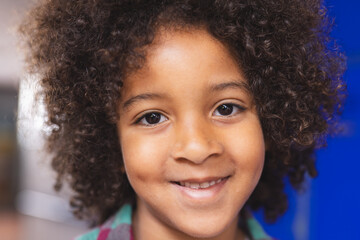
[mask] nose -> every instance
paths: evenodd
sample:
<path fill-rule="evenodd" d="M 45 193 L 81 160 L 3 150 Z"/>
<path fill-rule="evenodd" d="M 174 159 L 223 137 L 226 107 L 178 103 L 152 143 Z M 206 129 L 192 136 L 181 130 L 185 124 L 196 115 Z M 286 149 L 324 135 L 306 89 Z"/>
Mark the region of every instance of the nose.
<path fill-rule="evenodd" d="M 197 119 L 193 119 L 192 121 L 188 121 L 178 125 L 175 132 L 176 134 L 176 141 L 173 148 L 172 153 L 173 159 L 178 160 L 186 160 L 191 162 L 195 164 L 201 164 L 212 156 L 221 155 L 224 150 L 223 146 L 217 137 L 213 128 L 210 123 L 206 123 L 205 121 L 201 121 Z"/>

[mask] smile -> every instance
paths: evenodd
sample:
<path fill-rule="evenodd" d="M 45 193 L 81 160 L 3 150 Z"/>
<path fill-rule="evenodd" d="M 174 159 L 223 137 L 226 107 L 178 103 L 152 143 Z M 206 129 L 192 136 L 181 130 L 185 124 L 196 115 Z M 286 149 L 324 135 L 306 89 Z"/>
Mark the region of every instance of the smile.
<path fill-rule="evenodd" d="M 210 187 L 221 182 L 227 178 L 219 178 L 219 179 L 203 182 L 199 183 L 195 182 L 186 182 L 188 181 L 175 182 L 181 186 L 193 189 L 205 189 Z"/>
<path fill-rule="evenodd" d="M 181 201 L 193 207 L 209 206 L 215 203 L 223 196 L 225 192 L 223 190 L 227 184 L 228 180 L 231 177 L 229 176 L 225 177 L 213 177 L 205 179 L 189 179 L 181 181 L 173 181 L 171 182 L 177 195 Z"/>

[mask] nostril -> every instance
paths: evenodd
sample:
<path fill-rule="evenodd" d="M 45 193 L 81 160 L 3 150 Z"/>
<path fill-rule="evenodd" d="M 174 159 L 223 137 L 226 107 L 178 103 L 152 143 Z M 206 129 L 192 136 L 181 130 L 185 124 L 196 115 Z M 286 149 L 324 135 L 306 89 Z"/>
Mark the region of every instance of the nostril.
<path fill-rule="evenodd" d="M 179 132 L 176 132 L 176 138 L 171 151 L 171 157 L 176 160 L 185 160 L 190 161 L 196 164 L 201 164 L 208 159 L 215 156 L 222 154 L 224 150 L 221 142 L 216 137 L 215 133 L 208 128 L 205 129 L 206 126 L 200 126 L 197 124 L 190 124 L 187 128 L 183 129 L 179 127 Z M 182 125 L 180 126 L 186 127 L 186 125 Z"/>

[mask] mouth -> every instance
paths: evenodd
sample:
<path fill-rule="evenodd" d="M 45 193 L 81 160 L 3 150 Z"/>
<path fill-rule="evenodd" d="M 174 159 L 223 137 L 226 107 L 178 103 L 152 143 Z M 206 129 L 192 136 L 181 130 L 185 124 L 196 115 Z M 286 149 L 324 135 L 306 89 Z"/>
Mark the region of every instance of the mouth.
<path fill-rule="evenodd" d="M 173 181 L 170 183 L 176 184 L 182 187 L 198 190 L 211 188 L 211 187 L 219 184 L 228 179 L 231 176 L 226 176 L 228 177 L 218 178 L 214 178 L 204 181 L 189 180 L 183 181 Z"/>
<path fill-rule="evenodd" d="M 217 177 L 201 178 L 186 179 L 179 181 L 172 181 L 170 182 L 178 197 L 178 199 L 186 205 L 197 208 L 202 207 L 206 207 L 213 206 L 221 199 L 227 195 L 225 190 L 228 185 L 228 180 L 231 176 L 231 175 L 224 177 Z"/>

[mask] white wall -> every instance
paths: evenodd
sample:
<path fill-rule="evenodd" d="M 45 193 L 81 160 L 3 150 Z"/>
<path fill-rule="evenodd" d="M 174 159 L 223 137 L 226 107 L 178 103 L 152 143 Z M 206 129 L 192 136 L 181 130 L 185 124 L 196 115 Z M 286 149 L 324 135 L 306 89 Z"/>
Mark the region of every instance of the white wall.
<path fill-rule="evenodd" d="M 24 13 L 27 8 L 32 4 L 32 0 L 0 0 L 0 86 L 4 86 L 17 87 L 19 79 L 22 74 L 22 58 L 17 48 L 16 27 L 21 20 Z"/>

